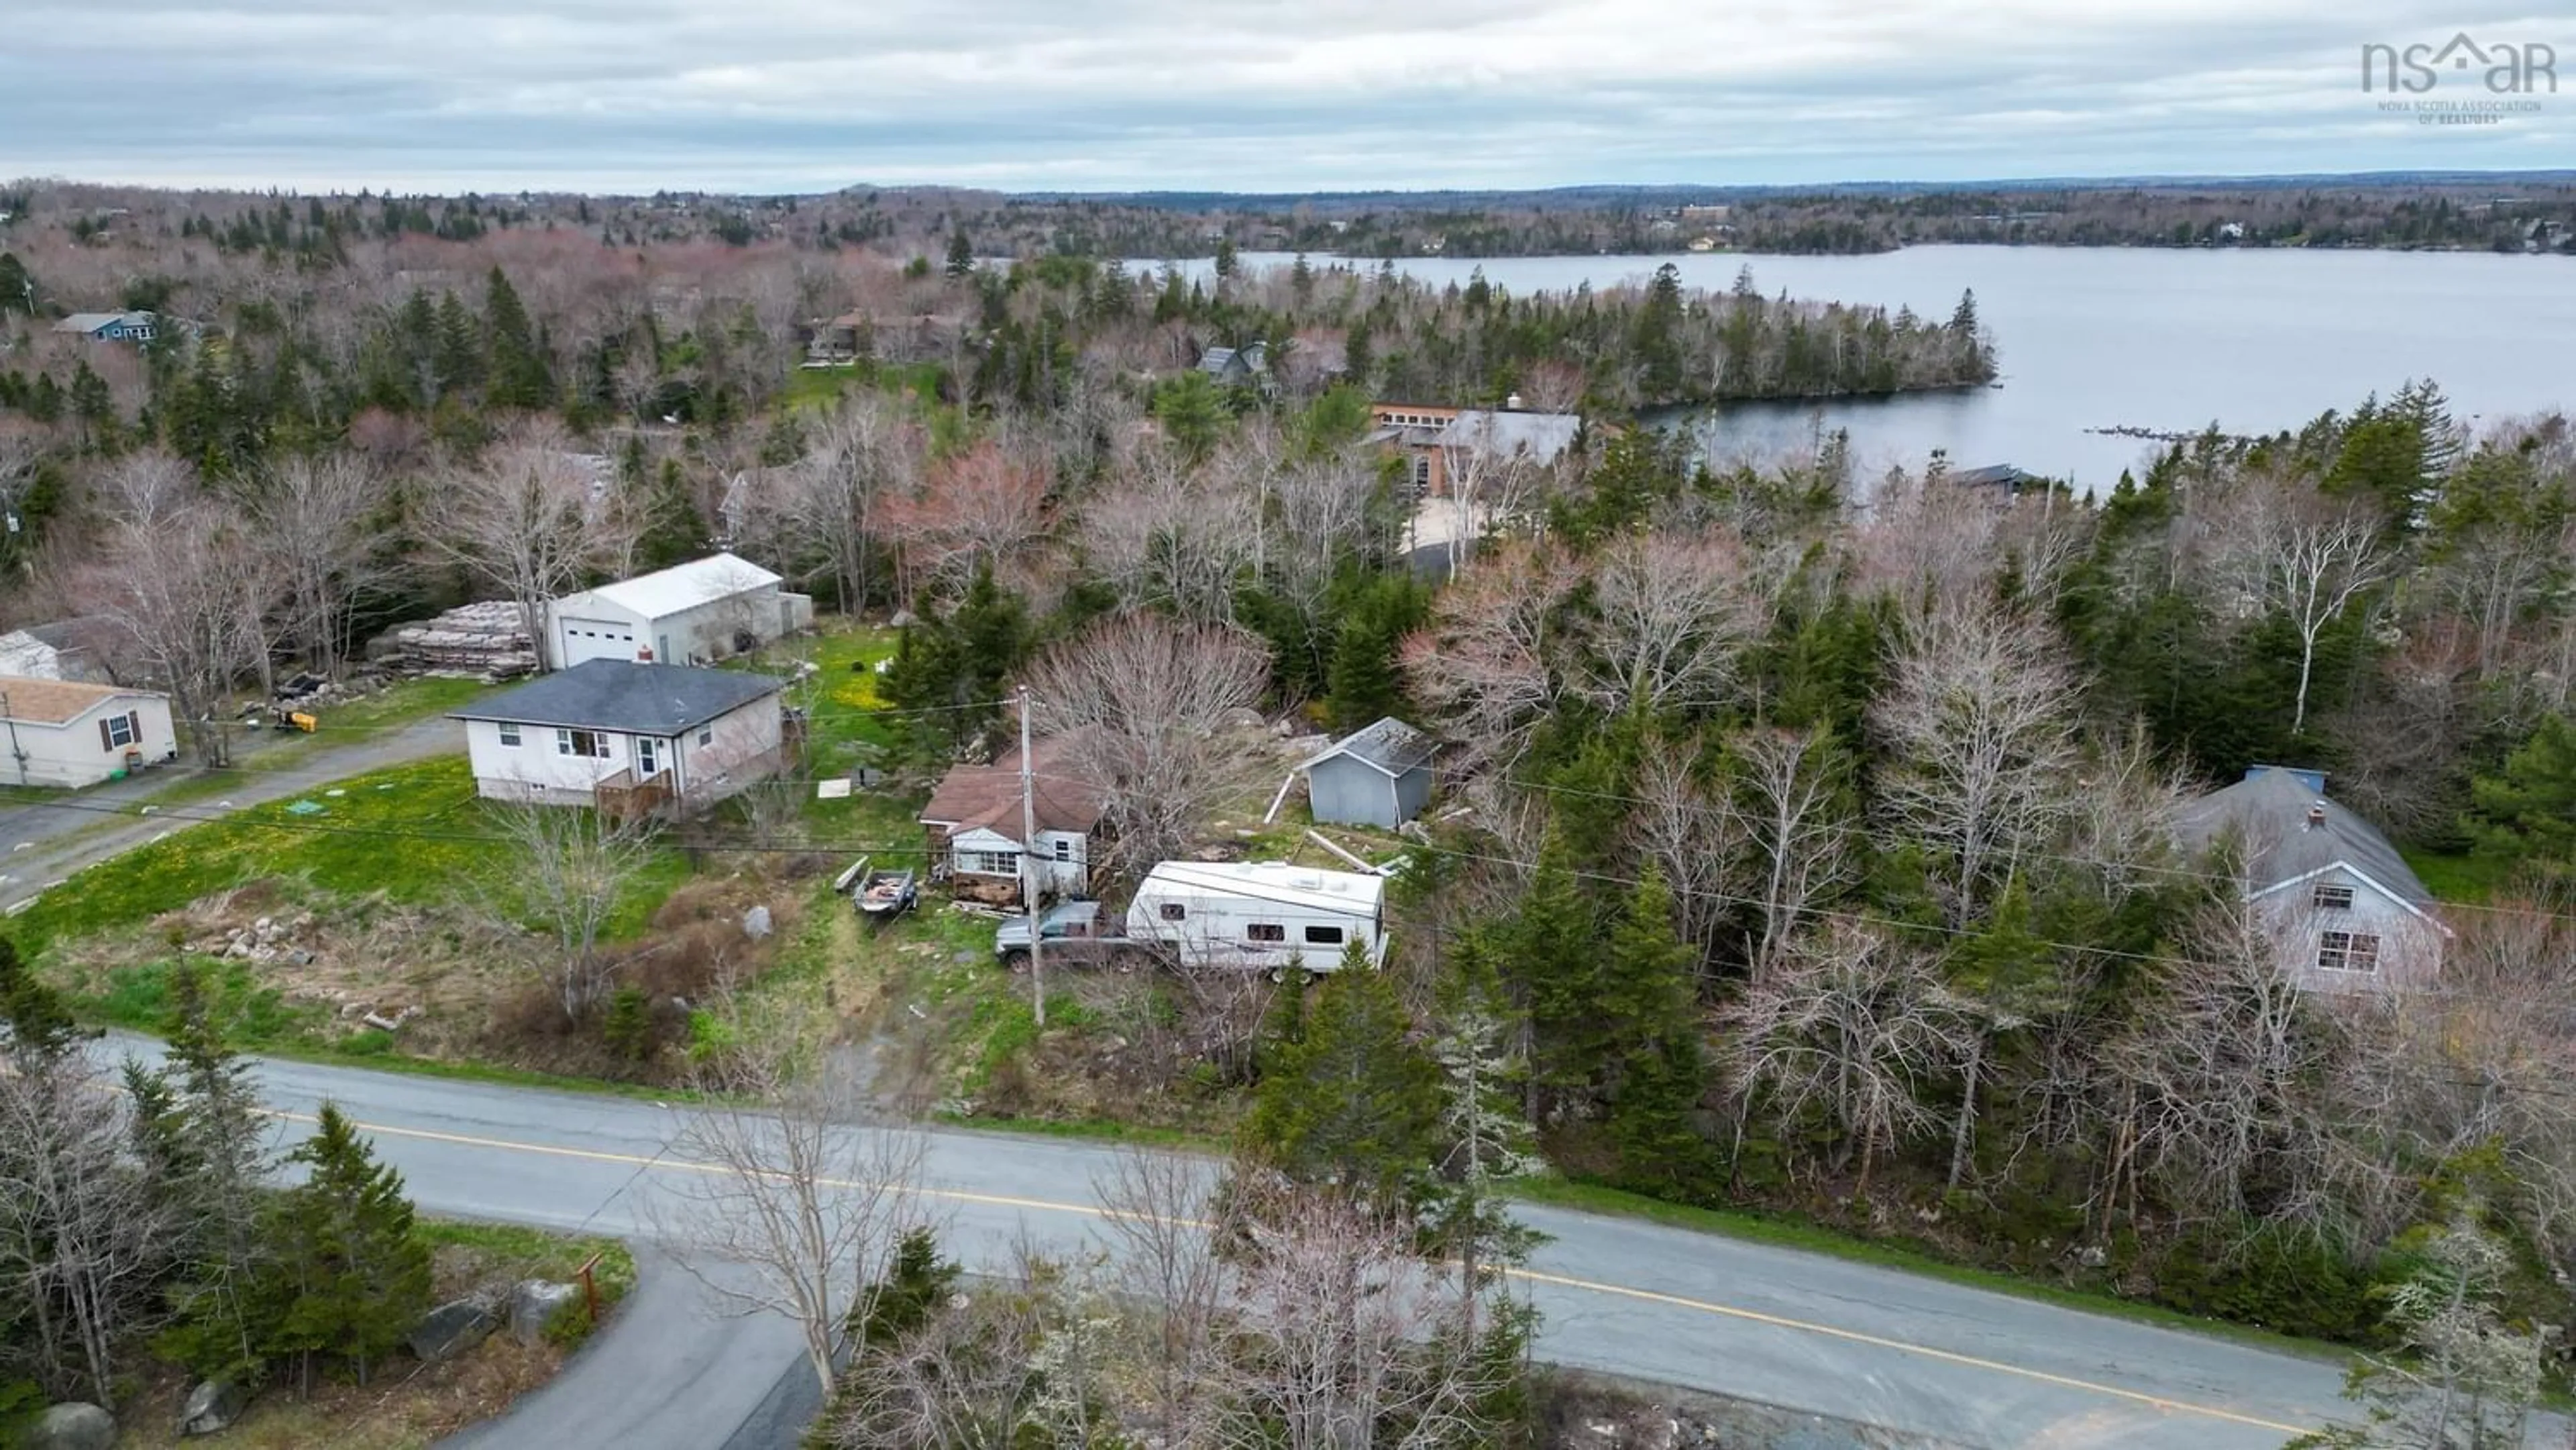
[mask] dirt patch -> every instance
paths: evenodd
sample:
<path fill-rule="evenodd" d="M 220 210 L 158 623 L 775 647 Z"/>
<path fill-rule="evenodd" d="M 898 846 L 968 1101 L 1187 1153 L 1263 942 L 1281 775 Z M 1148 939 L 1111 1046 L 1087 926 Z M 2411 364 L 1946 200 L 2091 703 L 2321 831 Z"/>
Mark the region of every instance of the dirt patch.
<path fill-rule="evenodd" d="M 1542 1443 L 1552 1450 L 1961 1450 L 1952 1443 L 1920 1435 L 1906 1435 L 1857 1422 L 1600 1374 L 1551 1368 L 1541 1389 Z"/>

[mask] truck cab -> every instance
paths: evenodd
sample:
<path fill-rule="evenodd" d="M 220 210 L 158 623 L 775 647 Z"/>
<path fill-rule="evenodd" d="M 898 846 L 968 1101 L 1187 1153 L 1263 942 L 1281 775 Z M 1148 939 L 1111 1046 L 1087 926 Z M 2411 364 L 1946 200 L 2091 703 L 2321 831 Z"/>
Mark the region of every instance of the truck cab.
<path fill-rule="evenodd" d="M 1068 899 L 1045 909 L 1038 917 L 1045 952 L 1050 962 L 1093 964 L 1111 961 L 1131 945 L 1118 918 L 1104 911 L 1098 901 Z M 1031 948 L 1030 918 L 1023 916 L 1004 921 L 996 932 L 995 953 L 1000 962 L 1014 971 L 1027 969 Z"/>

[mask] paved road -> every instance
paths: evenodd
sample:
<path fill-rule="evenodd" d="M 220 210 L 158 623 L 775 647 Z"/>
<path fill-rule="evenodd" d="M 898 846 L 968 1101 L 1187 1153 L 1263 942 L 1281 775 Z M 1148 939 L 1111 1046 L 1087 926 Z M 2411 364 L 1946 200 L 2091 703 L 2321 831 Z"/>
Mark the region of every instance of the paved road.
<path fill-rule="evenodd" d="M 1520 1278 L 1545 1316 L 1543 1357 L 1853 1419 L 1970 1446 L 2271 1450 L 2338 1410 L 2339 1366 L 2001 1296 L 1883 1269 L 1621 1219 L 1530 1207 L 1526 1220 L 1553 1237 Z M 263 1063 L 259 1076 L 270 1104 L 302 1123 L 327 1096 L 369 1129 L 427 1211 L 642 1237 L 651 1233 L 650 1205 L 695 1168 L 671 1155 L 678 1113 L 649 1103 L 286 1063 Z M 712 1326 L 682 1298 L 656 1300 L 652 1289 L 570 1376 L 472 1443 L 480 1450 L 573 1443 L 703 1448 L 707 1430 L 768 1391 L 784 1368 L 776 1327 Z M 931 1138 L 926 1187 L 951 1217 L 947 1242 L 970 1265 L 1000 1263 L 1020 1233 L 1069 1244 L 1096 1222 L 1094 1180 L 1112 1160 L 1112 1149 L 1054 1140 L 943 1131 Z"/>
<path fill-rule="evenodd" d="M 186 768 L 165 768 L 42 803 L 0 805 L 0 912 L 11 908 L 86 867 L 142 845 L 195 820 L 217 817 L 239 808 L 295 797 L 346 777 L 459 751 L 462 741 L 455 722 L 439 718 L 301 753 L 291 763 L 271 766 L 261 759 L 262 751 L 237 747 L 237 765 L 224 794 L 138 815 L 150 796 L 197 773 Z"/>

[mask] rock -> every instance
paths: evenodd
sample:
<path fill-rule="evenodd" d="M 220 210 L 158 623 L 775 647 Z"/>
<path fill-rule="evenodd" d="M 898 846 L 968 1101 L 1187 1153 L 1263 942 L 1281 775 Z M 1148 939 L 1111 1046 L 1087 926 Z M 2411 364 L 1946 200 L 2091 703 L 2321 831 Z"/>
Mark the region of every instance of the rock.
<path fill-rule="evenodd" d="M 251 928 L 253 932 L 265 935 L 274 932 L 274 919 L 264 916 L 256 919 Z"/>
<path fill-rule="evenodd" d="M 756 940 L 764 938 L 771 934 L 773 927 L 772 913 L 766 905 L 755 905 L 746 912 L 743 921 L 743 929 L 747 937 Z"/>
<path fill-rule="evenodd" d="M 217 1379 L 201 1382 L 192 1388 L 181 1411 L 178 1432 L 182 1436 L 212 1435 L 227 1429 L 237 1421 L 247 1406 L 249 1397 L 246 1389 L 228 1380 Z"/>
<path fill-rule="evenodd" d="M 44 1412 L 24 1442 L 29 1450 L 112 1450 L 118 1428 L 109 1413 L 96 1405 L 74 1402 L 51 1406 Z"/>
<path fill-rule="evenodd" d="M 407 1336 L 405 1344 L 424 1363 L 435 1364 L 451 1359 L 476 1346 L 498 1326 L 493 1314 L 483 1301 L 464 1298 L 435 1307 Z"/>
<path fill-rule="evenodd" d="M 581 1301 L 581 1292 L 575 1285 L 539 1280 L 526 1280 L 514 1286 L 509 1305 L 509 1320 L 512 1333 L 523 1344 L 534 1345 L 540 1342 L 553 1323 Z"/>
<path fill-rule="evenodd" d="M 296 948 L 285 953 L 285 960 L 291 964 L 300 967 L 312 965 L 316 959 L 315 954 L 308 949 Z"/>
<path fill-rule="evenodd" d="M 917 618 L 907 609 L 898 609 L 888 621 L 892 627 L 900 629 L 918 623 Z"/>
<path fill-rule="evenodd" d="M 2100 1269 L 2107 1266 L 2107 1251 L 2099 1245 L 2087 1245 L 2080 1250 L 2078 1260 L 2081 1266 L 2088 1269 Z"/>

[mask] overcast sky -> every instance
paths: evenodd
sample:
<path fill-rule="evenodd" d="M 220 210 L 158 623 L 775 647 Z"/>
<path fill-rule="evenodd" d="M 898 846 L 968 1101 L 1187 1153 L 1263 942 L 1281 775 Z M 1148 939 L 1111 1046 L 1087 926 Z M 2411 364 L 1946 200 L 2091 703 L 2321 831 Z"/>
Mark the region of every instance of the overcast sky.
<path fill-rule="evenodd" d="M 2576 8 L 2517 0 L 1324 0 L 97 0 L 9 0 L 0 38 L 0 176 L 301 188 L 821 191 L 855 183 L 945 182 L 1016 189 L 1282 190 L 1680 182 L 1710 183 L 2576 166 Z M 2562 90 L 2496 126 L 2427 125 L 2360 92 L 2363 44 L 2441 43 L 2464 29 L 2481 45 L 2543 43 L 2564 57 Z M 2446 76 L 2424 99 L 2487 100 L 2475 77 Z"/>

